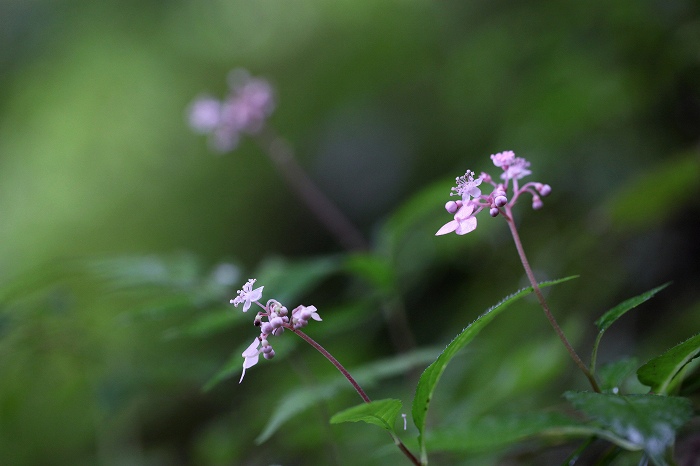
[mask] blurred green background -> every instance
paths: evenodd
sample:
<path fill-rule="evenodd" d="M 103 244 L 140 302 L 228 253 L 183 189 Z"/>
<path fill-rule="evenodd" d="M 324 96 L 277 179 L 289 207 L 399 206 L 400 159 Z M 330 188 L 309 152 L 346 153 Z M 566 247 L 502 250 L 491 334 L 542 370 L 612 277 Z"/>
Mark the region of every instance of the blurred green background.
<path fill-rule="evenodd" d="M 450 218 L 443 209 L 452 181 L 466 170 L 491 170 L 488 154 L 510 149 L 532 162 L 533 179 L 554 187 L 541 212 L 519 206 L 521 235 L 539 279 L 581 274 L 578 281 L 548 290 L 552 308 L 585 356 L 593 334 L 592 320 L 620 301 L 672 279 L 674 285 L 611 329 L 601 349 L 601 360 L 635 355 L 642 361 L 700 330 L 700 246 L 700 6 L 691 0 L 592 2 L 230 0 L 172 1 L 0 0 L 0 465 L 213 465 L 390 464 L 402 462 L 379 429 L 356 425 L 327 425 L 328 415 L 360 401 L 348 391 L 288 422 L 260 447 L 253 443 L 280 402 L 298 387 L 312 387 L 339 377 L 321 357 L 286 334 L 276 347 L 279 357 L 251 368 L 241 386 L 236 373 L 207 391 L 201 390 L 230 359 L 239 370 L 241 352 L 256 334 L 248 319 L 227 304 L 247 277 L 258 277 L 269 297 L 318 306 L 324 321 L 308 331 L 351 369 L 396 354 L 378 305 L 380 291 L 344 265 L 341 248 L 294 196 L 254 142 L 246 139 L 234 153 L 217 156 L 186 125 L 186 107 L 199 94 L 225 95 L 227 72 L 240 66 L 272 81 L 279 105 L 270 122 L 293 146 L 312 177 L 368 236 L 398 282 L 393 298 L 402 301 L 418 347 L 440 348 L 485 309 L 526 283 L 503 220 L 481 216 L 478 230 L 465 237 L 433 237 L 435 231 Z M 446 376 L 435 403 L 435 425 L 447 426 L 473 415 L 556 405 L 563 389 L 585 387 L 533 302 L 494 323 Z M 400 397 L 408 414 L 415 380 L 410 370 L 369 387 L 370 397 Z M 489 455 L 445 459 L 446 464 L 498 462 Z M 296 290 L 287 289 L 299 276 L 309 279 Z"/>

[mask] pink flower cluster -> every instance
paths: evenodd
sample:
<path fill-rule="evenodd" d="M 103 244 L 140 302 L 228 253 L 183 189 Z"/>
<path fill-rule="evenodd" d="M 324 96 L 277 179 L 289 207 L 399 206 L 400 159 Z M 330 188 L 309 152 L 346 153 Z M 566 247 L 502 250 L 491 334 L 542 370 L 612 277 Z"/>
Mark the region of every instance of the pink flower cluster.
<path fill-rule="evenodd" d="M 322 321 L 315 306 L 299 306 L 290 313 L 287 308 L 275 299 L 270 299 L 264 307 L 259 301 L 262 297 L 263 287 L 252 289 L 256 279 L 249 279 L 238 292 L 238 296 L 229 302 L 237 308 L 239 304 L 243 304 L 243 312 L 247 312 L 253 303 L 263 309 L 257 313 L 254 319 L 254 325 L 260 328 L 261 332 L 241 355 L 244 359 L 243 370 L 239 383 L 242 382 L 246 370 L 258 363 L 260 353 L 266 359 L 271 359 L 275 356 L 275 352 L 268 340 L 269 336 L 278 336 L 282 334 L 285 328 L 293 330 L 298 330 L 308 325 L 309 319 Z"/>
<path fill-rule="evenodd" d="M 541 197 L 546 197 L 552 192 L 549 185 L 536 182 L 529 182 L 520 187 L 519 180 L 532 173 L 529 169 L 530 163 L 523 158 L 516 157 L 513 151 L 504 151 L 490 156 L 495 166 L 503 170 L 500 178 L 504 181 L 496 183 L 489 174 L 483 172 L 476 180 L 474 171 L 467 170 L 464 176 L 456 178 L 456 187 L 452 188 L 452 195 L 460 196 L 461 200 L 446 202 L 445 207 L 446 211 L 453 215 L 453 219 L 438 230 L 436 236 L 454 232 L 459 235 L 464 235 L 476 229 L 477 224 L 476 214 L 487 207 L 491 216 L 495 217 L 501 214 L 510 220 L 510 211 L 522 194 L 527 193 L 532 195 L 532 209 L 540 209 L 543 205 Z M 493 185 L 493 191 L 488 195 L 483 195 L 479 187 L 483 182 Z M 513 194 L 509 201 L 507 192 L 512 189 Z"/>
<path fill-rule="evenodd" d="M 222 101 L 210 96 L 203 96 L 196 99 L 189 107 L 188 117 L 191 128 L 196 132 L 209 135 L 211 144 L 216 151 L 227 152 L 236 148 L 242 133 L 256 134 L 263 128 L 266 120 L 271 114 L 275 106 L 273 89 L 265 79 L 251 77 L 246 70 L 233 70 L 229 76 L 229 82 L 230 92 Z"/>

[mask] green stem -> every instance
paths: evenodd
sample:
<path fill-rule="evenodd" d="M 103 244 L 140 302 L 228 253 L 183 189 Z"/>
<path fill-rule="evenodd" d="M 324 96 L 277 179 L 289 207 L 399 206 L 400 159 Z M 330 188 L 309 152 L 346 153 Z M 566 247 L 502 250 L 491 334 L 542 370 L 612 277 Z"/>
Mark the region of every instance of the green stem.
<path fill-rule="evenodd" d="M 352 385 L 365 403 L 370 403 L 371 400 L 358 383 L 342 365 L 342 364 L 318 343 L 299 329 L 294 329 L 293 327 L 285 325 L 285 327 L 302 338 L 330 361 L 343 375 Z M 416 456 L 411 453 L 396 434 L 389 432 L 394 442 L 403 454 L 416 466 L 421 466 L 421 463 Z"/>
<path fill-rule="evenodd" d="M 525 272 L 533 288 L 535 294 L 548 320 L 574 362 L 584 374 L 589 381 L 593 390 L 600 393 L 601 391 L 595 378 L 583 362 L 569 342 L 550 310 L 533 274 L 524 250 L 511 212 L 510 207 L 506 207 L 507 218 L 506 218 Z"/>

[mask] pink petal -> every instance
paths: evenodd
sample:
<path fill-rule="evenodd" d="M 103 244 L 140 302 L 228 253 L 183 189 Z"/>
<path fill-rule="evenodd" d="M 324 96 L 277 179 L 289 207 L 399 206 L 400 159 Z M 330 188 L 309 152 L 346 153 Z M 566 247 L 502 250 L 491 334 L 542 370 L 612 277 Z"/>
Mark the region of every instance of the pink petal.
<path fill-rule="evenodd" d="M 254 302 L 260 300 L 262 297 L 262 291 L 264 287 L 264 286 L 258 288 L 254 290 L 248 295 L 250 300 Z"/>
<path fill-rule="evenodd" d="M 260 344 L 260 340 L 257 339 L 259 338 L 255 338 L 255 340 L 249 346 L 242 354 L 243 358 L 248 358 L 252 357 L 256 354 L 258 353 L 258 348 Z"/>
<path fill-rule="evenodd" d="M 465 220 L 470 217 L 472 213 L 474 210 L 474 206 L 470 204 L 464 204 L 456 213 L 454 217 L 458 222 L 461 221 Z"/>
<path fill-rule="evenodd" d="M 449 222 L 442 227 L 438 230 L 435 235 L 438 236 L 453 232 L 457 229 L 459 223 L 455 220 Z"/>
<path fill-rule="evenodd" d="M 477 225 L 477 221 L 476 217 L 470 217 L 466 219 L 461 221 L 460 221 L 455 231 L 457 235 L 463 235 L 468 233 L 474 230 Z"/>

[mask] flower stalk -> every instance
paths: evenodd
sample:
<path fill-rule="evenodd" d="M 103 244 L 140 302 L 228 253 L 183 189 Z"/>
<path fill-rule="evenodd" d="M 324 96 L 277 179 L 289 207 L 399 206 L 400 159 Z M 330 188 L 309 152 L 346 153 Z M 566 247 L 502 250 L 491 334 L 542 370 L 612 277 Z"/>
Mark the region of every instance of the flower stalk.
<path fill-rule="evenodd" d="M 523 248 L 512 213 L 512 208 L 523 195 L 528 194 L 532 197 L 532 208 L 537 211 L 543 207 L 542 197 L 548 196 L 552 190 L 549 185 L 537 182 L 528 182 L 521 186 L 519 180 L 531 174 L 529 162 L 523 158 L 518 157 L 510 150 L 491 155 L 494 165 L 503 170 L 498 183 L 490 175 L 484 172 L 475 178 L 475 172 L 468 170 L 464 176 L 456 178 L 457 185 L 453 189 L 451 195 L 461 196 L 460 200 L 446 202 L 445 209 L 453 216 L 453 220 L 444 225 L 437 231 L 436 236 L 454 232 L 458 235 L 468 234 L 477 228 L 476 214 L 487 208 L 492 217 L 502 216 L 508 224 L 523 267 L 546 317 L 574 362 L 585 375 L 595 392 L 601 391 L 593 374 L 577 354 L 554 317 L 536 281 Z M 493 186 L 493 190 L 489 195 L 483 194 L 480 187 L 484 182 Z M 509 200 L 508 194 L 509 188 L 513 193 Z"/>
<path fill-rule="evenodd" d="M 533 288 L 535 294 L 543 310 L 546 317 L 574 362 L 585 375 L 594 391 L 600 393 L 601 390 L 593 374 L 583 362 L 573 347 L 570 343 L 550 310 L 548 305 L 539 287 L 526 255 L 515 224 L 509 208 L 505 208 L 508 214 L 507 222 L 509 227 L 524 270 Z"/>
<path fill-rule="evenodd" d="M 254 317 L 254 325 L 260 329 L 260 334 L 241 355 L 244 359 L 242 375 L 239 384 L 243 380 L 246 370 L 258 363 L 260 354 L 266 359 L 272 359 L 276 354 L 268 339 L 279 336 L 286 330 L 293 332 L 308 343 L 331 362 L 353 387 L 366 404 L 372 401 L 359 384 L 335 357 L 322 346 L 305 333 L 301 329 L 309 324 L 309 320 L 322 321 L 315 306 L 307 306 L 301 305 L 295 308 L 290 312 L 281 302 L 271 298 L 264 306 L 261 301 L 264 287 L 254 288 L 256 279 L 249 279 L 237 293 L 236 297 L 229 301 L 236 307 L 242 304 L 242 311 L 247 312 L 254 303 L 261 309 Z M 395 433 L 389 432 L 395 444 L 406 457 L 416 466 L 421 466 L 420 461 L 405 446 Z"/>

